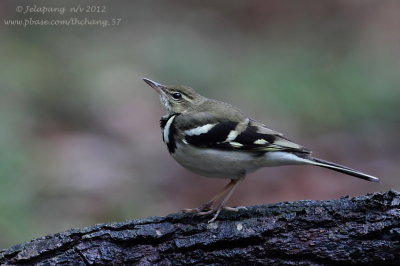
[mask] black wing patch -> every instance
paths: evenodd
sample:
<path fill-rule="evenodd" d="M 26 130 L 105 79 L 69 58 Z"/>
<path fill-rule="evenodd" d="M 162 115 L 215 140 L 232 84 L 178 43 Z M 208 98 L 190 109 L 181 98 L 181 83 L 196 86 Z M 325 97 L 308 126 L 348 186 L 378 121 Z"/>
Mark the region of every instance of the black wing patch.
<path fill-rule="evenodd" d="M 255 141 L 262 139 L 268 142 L 267 145 L 268 145 L 274 142 L 276 138 L 276 136 L 269 134 L 265 134 L 257 132 L 258 127 L 254 126 L 249 126 L 234 139 L 230 142 L 225 142 L 230 132 L 235 129 L 238 124 L 237 122 L 225 121 L 226 122 L 221 122 L 216 125 L 207 132 L 197 135 L 186 136 L 185 138 L 187 142 L 193 145 L 203 147 L 211 147 L 230 150 L 259 150 L 263 146 L 261 145 L 255 144 Z"/>
<path fill-rule="evenodd" d="M 257 152 L 280 151 L 288 151 L 309 154 L 310 151 L 299 145 L 283 137 L 283 136 L 265 133 L 258 132 L 259 128 L 258 126 L 248 126 L 245 130 L 238 135 L 233 141 L 242 144 L 235 149 L 252 151 Z"/>
<path fill-rule="evenodd" d="M 236 137 L 234 141 L 240 143 L 248 148 L 249 148 L 249 146 L 253 147 L 254 146 L 258 146 L 259 148 L 259 145 L 254 144 L 254 142 L 260 139 L 264 140 L 271 144 L 276 140 L 276 136 L 269 134 L 265 134 L 257 132 L 258 128 L 259 127 L 253 126 L 248 126 L 247 128 Z"/>
<path fill-rule="evenodd" d="M 227 138 L 230 132 L 235 129 L 238 123 L 236 122 L 228 121 L 224 121 L 226 122 L 220 122 L 208 131 L 208 132 L 197 135 L 189 135 L 185 137 L 186 141 L 191 144 L 196 146 L 207 147 L 221 147 L 222 149 L 221 145 Z"/>
<path fill-rule="evenodd" d="M 311 153 L 303 147 L 288 140 L 282 136 L 265 133 L 261 133 L 259 127 L 250 125 L 243 131 L 234 138 L 227 140 L 228 136 L 238 126 L 238 122 L 226 121 L 224 122 L 220 122 L 213 127 L 207 132 L 197 135 L 186 135 L 185 140 L 190 144 L 201 147 L 215 148 L 225 150 L 243 150 L 252 152 L 256 155 L 260 155 L 270 151 L 288 151 L 304 153 Z"/>

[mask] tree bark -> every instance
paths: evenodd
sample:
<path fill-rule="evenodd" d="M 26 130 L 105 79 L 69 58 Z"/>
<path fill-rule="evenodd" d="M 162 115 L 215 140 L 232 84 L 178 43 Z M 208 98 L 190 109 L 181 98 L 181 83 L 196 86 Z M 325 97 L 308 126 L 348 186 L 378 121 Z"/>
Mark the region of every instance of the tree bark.
<path fill-rule="evenodd" d="M 0 264 L 11 265 L 15 264 L 56 265 L 62 264 L 71 265 L 116 265 L 125 264 L 152 265 L 156 264 L 167 265 L 197 264 L 230 265 L 340 265 L 344 264 L 375 265 L 381 264 L 392 265 L 400 265 L 400 192 L 389 191 L 384 193 L 377 193 L 351 198 L 346 197 L 329 201 L 299 201 L 249 207 L 245 210 L 234 212 L 223 211 L 216 222 L 208 224 L 209 217 L 198 217 L 193 214 L 177 213 L 162 217 L 153 217 L 119 223 L 101 224 L 79 229 L 74 229 L 36 239 L 26 243 L 20 244 L 0 252 Z"/>

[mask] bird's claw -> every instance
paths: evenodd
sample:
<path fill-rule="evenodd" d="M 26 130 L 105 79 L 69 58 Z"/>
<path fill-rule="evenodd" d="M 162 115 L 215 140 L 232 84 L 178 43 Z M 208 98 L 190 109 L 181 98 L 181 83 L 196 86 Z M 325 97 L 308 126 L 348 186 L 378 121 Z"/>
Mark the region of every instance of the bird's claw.
<path fill-rule="evenodd" d="M 237 212 L 241 210 L 248 210 L 247 207 L 243 206 L 232 207 L 224 206 L 223 209 L 229 211 Z"/>
<path fill-rule="evenodd" d="M 199 206 L 201 207 L 194 208 L 190 209 L 192 208 L 183 209 L 182 212 L 187 213 L 195 213 L 199 215 L 203 215 L 204 212 L 204 215 L 211 213 L 210 211 L 213 211 L 213 202 L 209 202 Z"/>
<path fill-rule="evenodd" d="M 229 211 L 237 212 L 241 210 L 247 210 L 247 208 L 243 206 L 234 207 L 222 206 L 218 208 L 211 208 L 213 207 L 211 203 L 207 203 L 197 208 L 191 209 L 186 209 L 182 210 L 183 212 L 188 213 L 194 213 L 199 216 L 204 216 L 209 215 L 214 213 L 214 217 L 207 222 L 210 223 L 214 222 L 219 215 L 220 211 L 223 209 Z"/>
<path fill-rule="evenodd" d="M 213 209 L 208 209 L 210 210 L 202 211 L 197 213 L 198 216 L 205 216 L 213 213 L 217 210 Z"/>

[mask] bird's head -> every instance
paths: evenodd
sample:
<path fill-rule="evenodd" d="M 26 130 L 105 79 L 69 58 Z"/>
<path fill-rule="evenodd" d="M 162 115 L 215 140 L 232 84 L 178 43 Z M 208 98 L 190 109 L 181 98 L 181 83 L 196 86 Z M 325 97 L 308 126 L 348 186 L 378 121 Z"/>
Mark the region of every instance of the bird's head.
<path fill-rule="evenodd" d="M 206 98 L 195 92 L 192 88 L 185 86 L 179 86 L 163 85 L 148 79 L 144 78 L 142 79 L 159 94 L 161 102 L 165 108 L 168 114 L 183 113 L 191 111 L 206 100 Z"/>

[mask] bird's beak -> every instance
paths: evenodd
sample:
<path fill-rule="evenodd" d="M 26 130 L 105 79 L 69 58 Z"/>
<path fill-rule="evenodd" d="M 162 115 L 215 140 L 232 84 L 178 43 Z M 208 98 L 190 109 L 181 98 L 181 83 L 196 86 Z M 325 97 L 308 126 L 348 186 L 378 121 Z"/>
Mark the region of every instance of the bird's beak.
<path fill-rule="evenodd" d="M 149 79 L 145 78 L 143 78 L 144 83 L 145 82 L 151 87 L 156 90 L 157 93 L 161 95 L 162 94 L 164 94 L 163 88 L 164 90 L 165 86 Z"/>

